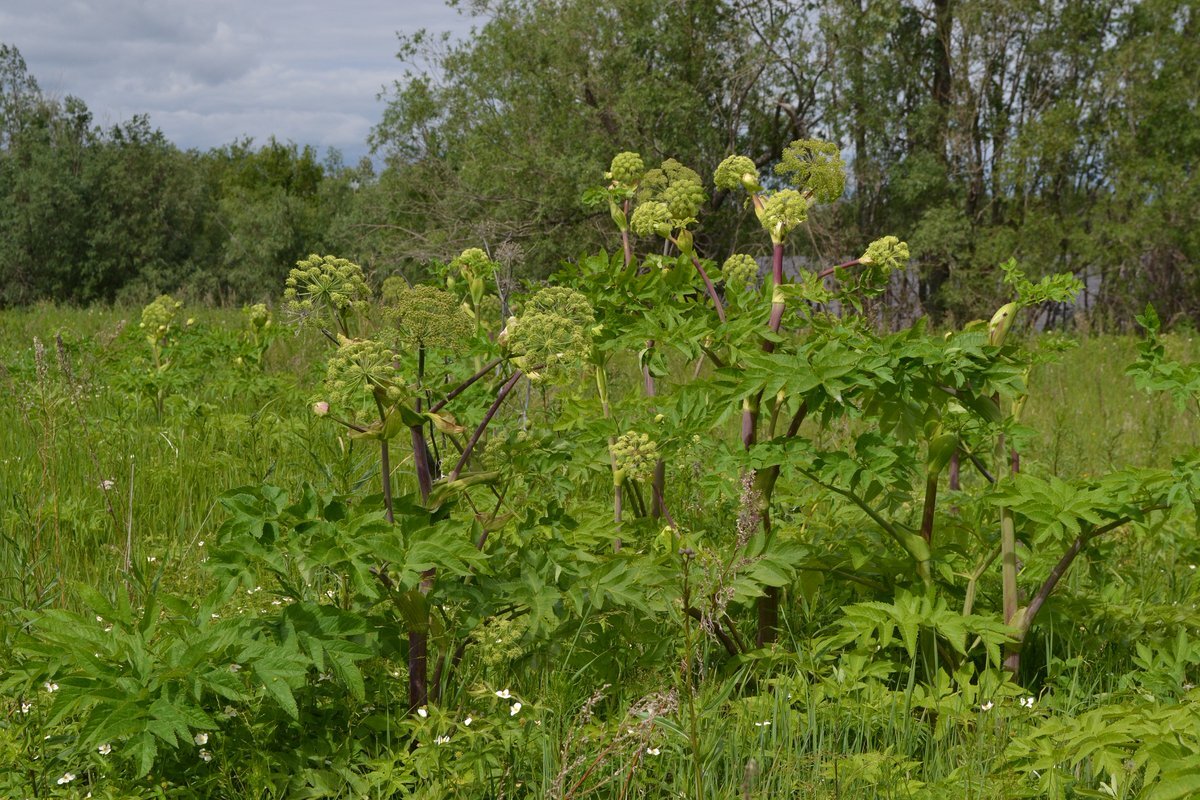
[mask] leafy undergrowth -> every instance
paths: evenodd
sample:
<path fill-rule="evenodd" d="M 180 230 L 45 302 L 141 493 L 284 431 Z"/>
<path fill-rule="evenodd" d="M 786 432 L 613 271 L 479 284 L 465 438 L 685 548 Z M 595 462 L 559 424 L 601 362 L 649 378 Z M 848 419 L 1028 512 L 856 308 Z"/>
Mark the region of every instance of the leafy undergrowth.
<path fill-rule="evenodd" d="M 615 160 L 611 183 L 588 196 L 613 214 L 624 246 L 567 264 L 552 285 L 504 295 L 488 254 L 471 249 L 443 267 L 444 286 L 413 287 L 391 277 L 375 293 L 358 265 L 329 256 L 300 261 L 276 310 L 192 311 L 164 296 L 139 313 L 43 309 L 0 314 L 0 486 L 0 796 L 199 797 L 1187 798 L 1200 794 L 1200 546 L 1196 534 L 1196 371 L 1190 339 L 1163 336 L 1148 312 L 1143 340 L 1022 336 L 1023 310 L 1070 297 L 1071 275 L 1032 280 L 1011 262 L 1004 269 L 1015 302 L 964 330 L 877 332 L 869 311 L 908 252 L 893 236 L 871 243 L 860 258 L 791 283 L 778 270 L 787 238 L 813 204 L 840 194 L 841 160 L 824 142 L 795 142 L 782 166 L 795 190 L 763 191 L 752 161 L 731 159 L 715 175 L 719 188 L 747 192 L 773 248 L 770 275 L 744 254 L 718 264 L 697 254 L 691 235 L 703 183 L 675 161 L 649 171 L 634 153 Z"/>

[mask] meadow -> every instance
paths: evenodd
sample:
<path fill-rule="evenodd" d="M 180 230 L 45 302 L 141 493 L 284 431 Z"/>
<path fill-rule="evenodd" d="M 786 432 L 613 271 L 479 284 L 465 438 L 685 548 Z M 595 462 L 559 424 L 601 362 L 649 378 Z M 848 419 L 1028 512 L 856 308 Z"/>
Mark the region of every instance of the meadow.
<path fill-rule="evenodd" d="M 609 193 L 623 248 L 577 259 L 546 285 L 502 295 L 486 254 L 469 249 L 424 287 L 392 278 L 375 287 L 354 263 L 315 255 L 297 265 L 275 304 L 232 311 L 184 306 L 165 296 L 144 308 L 36 308 L 0 312 L 0 797 L 202 797 L 1185 798 L 1200 795 L 1200 555 L 1196 511 L 1200 341 L 1186 331 L 1163 334 L 1150 313 L 1139 336 L 1025 332 L 1021 313 L 1071 290 L 1069 276 L 1035 282 L 1007 264 L 1013 300 L 992 318 L 949 330 L 878 331 L 869 312 L 908 250 L 889 236 L 819 280 L 788 286 L 737 256 L 718 266 L 691 248 L 691 177 L 671 174 L 641 219 L 629 202 L 640 171 L 624 184 L 616 161 Z M 785 237 L 804 214 L 753 189 L 780 265 Z M 674 256 L 635 256 L 636 238 L 667 238 Z"/>

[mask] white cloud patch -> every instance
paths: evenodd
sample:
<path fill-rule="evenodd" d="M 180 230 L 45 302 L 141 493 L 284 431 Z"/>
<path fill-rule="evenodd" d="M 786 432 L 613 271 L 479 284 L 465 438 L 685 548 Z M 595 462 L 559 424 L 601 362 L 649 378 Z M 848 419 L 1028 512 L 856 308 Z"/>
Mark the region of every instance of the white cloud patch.
<path fill-rule="evenodd" d="M 54 96 L 76 95 L 84 100 L 100 125 L 109 126 L 143 113 L 179 146 L 208 149 L 247 135 L 260 142 L 273 135 L 280 140 L 341 149 L 350 163 L 367 152 L 366 137 L 383 112 L 378 93 L 403 74 L 403 66 L 396 58 L 397 32 L 410 33 L 422 28 L 464 35 L 475 21 L 433 0 L 344 0 L 340 4 L 278 0 L 77 0 L 5 0 L 0 9 L 0 41 L 18 47 L 44 92 Z"/>

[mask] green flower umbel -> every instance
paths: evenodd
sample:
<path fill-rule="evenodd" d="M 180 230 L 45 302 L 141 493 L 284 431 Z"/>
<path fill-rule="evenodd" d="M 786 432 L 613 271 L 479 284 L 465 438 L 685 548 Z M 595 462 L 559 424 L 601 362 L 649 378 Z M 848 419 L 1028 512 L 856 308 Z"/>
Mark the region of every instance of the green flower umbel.
<path fill-rule="evenodd" d="M 839 148 L 833 143 L 810 139 L 793 141 L 784 151 L 781 162 L 776 166 L 776 173 L 789 178 L 792 184 L 808 194 L 818 202 L 829 203 L 840 197 L 844 190 L 845 182 L 845 164 L 841 157 Z"/>
<path fill-rule="evenodd" d="M 759 266 L 757 262 L 752 256 L 744 254 L 734 254 L 725 261 L 722 267 L 722 276 L 729 287 L 737 289 L 755 285 L 759 274 Z"/>
<path fill-rule="evenodd" d="M 758 169 L 752 160 L 746 156 L 732 155 L 723 160 L 714 173 L 714 183 L 719 188 L 729 190 L 743 188 L 751 192 L 760 191 Z"/>
<path fill-rule="evenodd" d="M 371 296 L 371 289 L 367 286 L 361 267 L 346 259 L 333 256 L 319 256 L 314 254 L 297 263 L 297 267 L 291 270 L 287 279 L 284 297 L 287 309 L 302 322 L 311 321 L 328 314 L 345 334 L 347 317 L 354 309 L 362 307 Z"/>
<path fill-rule="evenodd" d="M 399 372 L 395 366 L 395 354 L 381 343 L 373 340 L 354 340 L 339 336 L 340 344 L 335 354 L 330 357 L 327 366 L 326 386 L 330 399 L 334 404 L 352 409 L 358 407 L 367 396 L 372 396 L 382 402 L 393 402 L 401 396 L 402 390 Z"/>
<path fill-rule="evenodd" d="M 444 290 L 428 285 L 418 285 L 405 288 L 395 294 L 391 304 L 385 307 L 385 315 L 396 331 L 398 340 L 412 347 L 422 347 L 456 351 L 468 346 L 474 331 L 474 325 L 469 315 L 455 296 Z"/>
<path fill-rule="evenodd" d="M 908 245 L 894 236 L 885 236 L 871 243 L 864 254 L 859 260 L 861 264 L 873 266 L 885 274 L 906 267 L 910 256 Z"/>
<path fill-rule="evenodd" d="M 593 307 L 587 297 L 581 293 L 567 287 L 552 286 L 541 289 L 528 299 L 523 309 L 524 313 L 543 313 L 556 314 L 569 320 L 576 325 L 589 328 L 595 324 Z"/>
<path fill-rule="evenodd" d="M 243 313 L 249 330 L 256 333 L 260 333 L 265 329 L 271 326 L 271 313 L 267 306 L 263 303 L 258 303 L 244 308 Z"/>
<path fill-rule="evenodd" d="M 494 261 L 480 248 L 469 248 L 451 261 L 450 266 L 459 271 L 463 278 L 469 282 L 475 279 L 487 280 L 493 276 L 499 265 Z"/>
<path fill-rule="evenodd" d="M 641 205 L 651 201 L 661 202 L 666 205 L 672 227 L 680 229 L 694 222 L 701 206 L 707 198 L 699 174 L 674 159 L 668 159 L 658 169 L 650 170 L 642 179 L 638 196 Z"/>
<path fill-rule="evenodd" d="M 647 434 L 630 431 L 618 437 L 611 446 L 614 471 L 614 480 L 619 483 L 622 479 L 639 480 L 649 479 L 653 474 L 659 455 L 656 443 L 650 439 Z"/>
<path fill-rule="evenodd" d="M 504 337 L 504 341 L 517 364 L 526 371 L 530 380 L 536 382 L 547 380 L 552 382 L 567 379 L 579 370 L 591 355 L 591 328 L 594 323 L 594 316 L 591 305 L 582 294 L 562 287 L 552 287 L 540 291 L 527 302 L 520 318 L 510 318 Z"/>
<path fill-rule="evenodd" d="M 641 180 L 646 171 L 644 163 L 640 155 L 633 152 L 621 152 L 614 157 L 611 163 L 609 177 L 615 182 L 629 187 L 636 186 Z"/>
<path fill-rule="evenodd" d="M 648 201 L 640 204 L 635 208 L 630 219 L 630 227 L 637 236 L 648 237 L 656 235 L 666 238 L 670 235 L 673 227 L 670 212 L 666 203 L 659 201 Z"/>
<path fill-rule="evenodd" d="M 163 344 L 168 334 L 175 317 L 182 304 L 166 294 L 159 296 L 156 300 L 144 307 L 141 318 L 140 326 L 151 345 L 157 347 Z"/>
<path fill-rule="evenodd" d="M 806 220 L 811 201 L 799 191 L 789 189 L 779 191 L 769 197 L 765 202 L 760 222 L 776 244 L 783 242 L 790 231 Z"/>

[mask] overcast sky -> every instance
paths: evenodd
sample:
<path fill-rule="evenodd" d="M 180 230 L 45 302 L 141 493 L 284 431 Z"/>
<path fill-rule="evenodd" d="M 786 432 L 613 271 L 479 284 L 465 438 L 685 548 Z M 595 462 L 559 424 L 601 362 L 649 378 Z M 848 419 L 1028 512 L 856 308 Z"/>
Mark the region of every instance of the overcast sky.
<path fill-rule="evenodd" d="M 396 33 L 426 29 L 465 35 L 475 21 L 436 0 L 340 0 L 334 3 L 311 0 L 0 0 L 0 42 L 17 46 L 44 93 L 58 97 L 70 94 L 83 98 L 98 123 L 107 127 L 142 112 L 179 147 L 207 149 L 249 134 L 261 143 L 269 136 L 316 146 L 323 157 L 326 147 L 340 148 L 350 164 L 366 153 L 368 131 L 380 119 L 384 105 L 376 96 L 402 75 Z"/>

